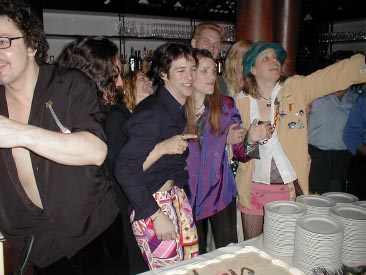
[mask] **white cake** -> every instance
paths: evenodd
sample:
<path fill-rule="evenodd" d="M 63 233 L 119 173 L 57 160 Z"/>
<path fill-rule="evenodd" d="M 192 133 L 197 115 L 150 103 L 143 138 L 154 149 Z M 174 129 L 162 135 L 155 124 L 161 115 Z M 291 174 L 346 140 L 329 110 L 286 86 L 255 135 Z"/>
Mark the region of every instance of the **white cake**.
<path fill-rule="evenodd" d="M 161 275 L 306 275 L 296 268 L 291 267 L 281 260 L 274 259 L 268 254 L 252 246 L 247 246 L 234 252 L 221 255 L 213 259 L 205 261 L 201 261 L 176 268 L 172 270 L 162 272 Z"/>

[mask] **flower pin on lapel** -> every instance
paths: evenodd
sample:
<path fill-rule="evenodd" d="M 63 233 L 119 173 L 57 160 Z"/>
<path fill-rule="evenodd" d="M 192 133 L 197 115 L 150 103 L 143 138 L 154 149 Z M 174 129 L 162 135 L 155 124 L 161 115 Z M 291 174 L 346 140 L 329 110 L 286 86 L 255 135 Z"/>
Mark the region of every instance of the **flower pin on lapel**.
<path fill-rule="evenodd" d="M 61 132 L 67 134 L 71 133 L 71 132 L 67 127 L 63 126 L 59 119 L 58 118 L 52 106 L 53 104 L 54 103 L 50 100 L 49 99 L 46 103 L 46 109 L 49 109 L 53 118 L 55 121 Z"/>

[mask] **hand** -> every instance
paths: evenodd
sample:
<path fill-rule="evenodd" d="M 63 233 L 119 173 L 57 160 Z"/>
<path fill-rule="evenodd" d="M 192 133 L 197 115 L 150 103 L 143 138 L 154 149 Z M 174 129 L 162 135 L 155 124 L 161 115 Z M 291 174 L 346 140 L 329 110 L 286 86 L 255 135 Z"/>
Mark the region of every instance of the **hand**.
<path fill-rule="evenodd" d="M 179 237 L 176 231 L 175 230 L 175 226 L 173 222 L 169 217 L 159 210 L 159 212 L 153 221 L 154 230 L 156 234 L 158 239 L 163 241 L 170 240 L 174 240 L 178 238 Z"/>
<path fill-rule="evenodd" d="M 253 144 L 262 140 L 271 138 L 274 129 L 270 122 L 266 121 L 260 124 L 258 124 L 258 120 L 256 118 L 251 125 L 248 131 L 248 142 L 249 144 Z"/>
<path fill-rule="evenodd" d="M 243 141 L 247 130 L 243 128 L 238 129 L 234 129 L 240 124 L 236 123 L 231 125 L 230 125 L 228 133 L 227 138 L 226 144 L 231 145 L 236 144 Z"/>
<path fill-rule="evenodd" d="M 162 155 L 169 154 L 183 154 L 186 149 L 188 145 L 187 140 L 189 139 L 193 139 L 197 138 L 197 136 L 192 134 L 187 134 L 183 135 L 177 135 L 163 141 L 158 144 L 157 143 L 158 151 L 159 149 Z"/>
<path fill-rule="evenodd" d="M 363 156 L 366 156 L 366 146 L 365 144 L 361 144 L 357 149 L 357 153 L 358 153 Z"/>

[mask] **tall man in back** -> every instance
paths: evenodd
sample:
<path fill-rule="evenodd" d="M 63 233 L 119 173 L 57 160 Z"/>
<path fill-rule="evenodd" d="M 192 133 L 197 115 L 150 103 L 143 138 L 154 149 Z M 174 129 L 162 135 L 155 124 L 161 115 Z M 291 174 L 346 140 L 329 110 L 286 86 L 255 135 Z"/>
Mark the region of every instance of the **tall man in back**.
<path fill-rule="evenodd" d="M 29 235 L 34 235 L 34 244 L 29 258 L 35 266 L 35 274 L 86 274 L 120 274 L 118 243 L 113 237 L 116 230 L 115 220 L 118 212 L 114 194 L 100 166 L 104 161 L 107 149 L 102 128 L 99 122 L 100 114 L 95 83 L 79 71 L 63 69 L 50 65 L 43 65 L 47 56 L 48 46 L 41 23 L 28 5 L 17 0 L 2 0 L 0 4 L 0 167 L 1 174 L 0 191 L 0 230 L 12 246 L 18 250 L 23 250 L 25 240 Z"/>

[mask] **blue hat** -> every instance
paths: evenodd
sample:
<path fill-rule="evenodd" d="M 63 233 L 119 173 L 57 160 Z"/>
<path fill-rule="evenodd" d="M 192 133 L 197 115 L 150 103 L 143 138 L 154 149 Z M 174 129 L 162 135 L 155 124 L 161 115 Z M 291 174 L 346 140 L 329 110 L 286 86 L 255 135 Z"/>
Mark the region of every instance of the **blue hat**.
<path fill-rule="evenodd" d="M 272 48 L 275 52 L 280 63 L 283 64 L 286 58 L 287 54 L 283 47 L 276 43 L 272 43 L 264 41 L 258 41 L 252 44 L 252 45 L 243 57 L 242 65 L 243 67 L 243 73 L 244 77 L 248 76 L 250 72 L 251 68 L 255 62 L 256 59 L 260 53 L 269 48 Z"/>

